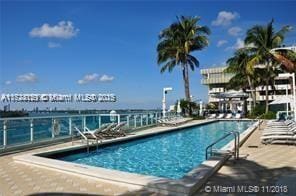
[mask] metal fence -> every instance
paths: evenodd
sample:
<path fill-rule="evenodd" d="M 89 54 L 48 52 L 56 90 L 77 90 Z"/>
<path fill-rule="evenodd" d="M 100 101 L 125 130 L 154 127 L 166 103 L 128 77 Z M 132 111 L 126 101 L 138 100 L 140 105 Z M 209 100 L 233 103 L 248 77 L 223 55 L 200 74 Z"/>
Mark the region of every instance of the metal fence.
<path fill-rule="evenodd" d="M 162 118 L 162 114 L 159 112 L 154 112 L 150 113 L 141 113 L 119 114 L 94 114 L 76 115 L 54 116 L 30 117 L 4 118 L 0 118 L 0 150 L 6 149 L 15 146 L 33 144 L 35 145 L 41 142 L 48 141 L 56 141 L 57 139 L 70 138 L 74 135 L 78 135 L 73 127 L 75 126 L 82 130 L 86 127 L 90 129 L 96 129 L 107 123 L 114 123 L 126 122 L 125 129 L 130 132 L 138 129 L 156 125 L 158 119 Z M 167 113 L 167 116 L 173 116 L 175 113 Z"/>

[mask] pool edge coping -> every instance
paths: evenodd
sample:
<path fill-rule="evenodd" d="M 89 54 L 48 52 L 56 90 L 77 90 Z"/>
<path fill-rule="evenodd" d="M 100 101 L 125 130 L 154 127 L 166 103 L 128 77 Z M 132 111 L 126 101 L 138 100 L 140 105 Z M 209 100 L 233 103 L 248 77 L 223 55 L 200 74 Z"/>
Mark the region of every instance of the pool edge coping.
<path fill-rule="evenodd" d="M 44 168 L 79 176 L 82 177 L 94 178 L 98 180 L 107 181 L 111 183 L 117 183 L 132 187 L 142 187 L 166 194 L 174 193 L 183 194 L 191 194 L 200 188 L 207 180 L 211 176 L 227 161 L 230 156 L 226 155 L 211 158 L 202 162 L 199 166 L 193 169 L 184 176 L 183 178 L 176 180 L 158 177 L 132 173 L 116 170 L 78 164 L 37 156 L 36 155 L 44 154 L 52 152 L 66 151 L 72 149 L 85 147 L 85 145 L 80 145 L 78 146 L 72 146 L 53 149 L 42 152 L 34 152 L 22 155 L 17 155 L 12 158 L 17 162 L 32 165 Z M 135 135 L 128 136 L 127 138 L 121 138 L 105 141 L 104 144 L 115 143 L 122 141 L 126 141 L 134 139 L 163 133 L 170 132 L 189 127 L 206 124 L 223 120 L 223 119 L 208 120 L 200 122 L 190 123 L 186 125 L 175 127 L 163 127 L 167 129 Z M 258 126 L 258 122 L 256 122 L 243 132 L 240 138 L 240 146 L 247 138 Z M 221 149 L 233 150 L 233 139 Z"/>

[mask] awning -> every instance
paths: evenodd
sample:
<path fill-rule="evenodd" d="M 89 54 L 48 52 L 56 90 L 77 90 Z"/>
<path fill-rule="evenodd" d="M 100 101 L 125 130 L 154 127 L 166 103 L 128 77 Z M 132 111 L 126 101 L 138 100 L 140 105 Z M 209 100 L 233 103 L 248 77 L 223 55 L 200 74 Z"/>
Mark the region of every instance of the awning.
<path fill-rule="evenodd" d="M 293 100 L 291 96 L 280 96 L 282 97 L 277 97 L 274 101 L 270 102 L 269 105 L 284 104 L 289 103 L 289 104 L 293 103 Z"/>
<path fill-rule="evenodd" d="M 231 91 L 227 92 L 223 92 L 219 93 L 211 94 L 212 97 L 217 98 L 248 98 L 249 96 L 248 94 L 240 91 Z"/>

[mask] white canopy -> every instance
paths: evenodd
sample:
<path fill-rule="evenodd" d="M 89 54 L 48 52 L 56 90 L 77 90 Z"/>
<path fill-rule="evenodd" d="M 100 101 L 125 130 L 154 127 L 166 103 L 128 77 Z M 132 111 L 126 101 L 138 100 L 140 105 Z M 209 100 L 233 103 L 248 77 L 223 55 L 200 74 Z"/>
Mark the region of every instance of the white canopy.
<path fill-rule="evenodd" d="M 289 104 L 293 103 L 293 100 L 291 96 L 282 96 L 275 99 L 275 100 L 270 103 L 269 104 L 269 105 L 284 104 L 289 103 Z"/>

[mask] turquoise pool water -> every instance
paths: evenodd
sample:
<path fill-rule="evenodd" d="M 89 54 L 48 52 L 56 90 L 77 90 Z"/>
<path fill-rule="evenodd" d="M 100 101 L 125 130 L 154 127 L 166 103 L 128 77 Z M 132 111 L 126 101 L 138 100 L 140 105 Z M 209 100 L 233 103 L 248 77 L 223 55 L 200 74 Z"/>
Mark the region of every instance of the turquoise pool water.
<path fill-rule="evenodd" d="M 210 144 L 228 132 L 233 130 L 241 132 L 247 129 L 253 123 L 249 121 L 219 121 L 212 123 L 206 124 L 168 133 L 153 136 L 135 140 L 125 143 L 121 143 L 110 146 L 103 147 L 96 151 L 89 153 L 82 152 L 84 153 L 71 154 L 58 158 L 58 159 L 71 162 L 112 169 L 128 172 L 174 179 L 180 179 L 187 173 L 200 164 L 205 160 L 205 148 Z M 217 145 L 216 147 L 220 148 L 229 142 L 233 138 L 229 137 L 227 139 Z"/>

